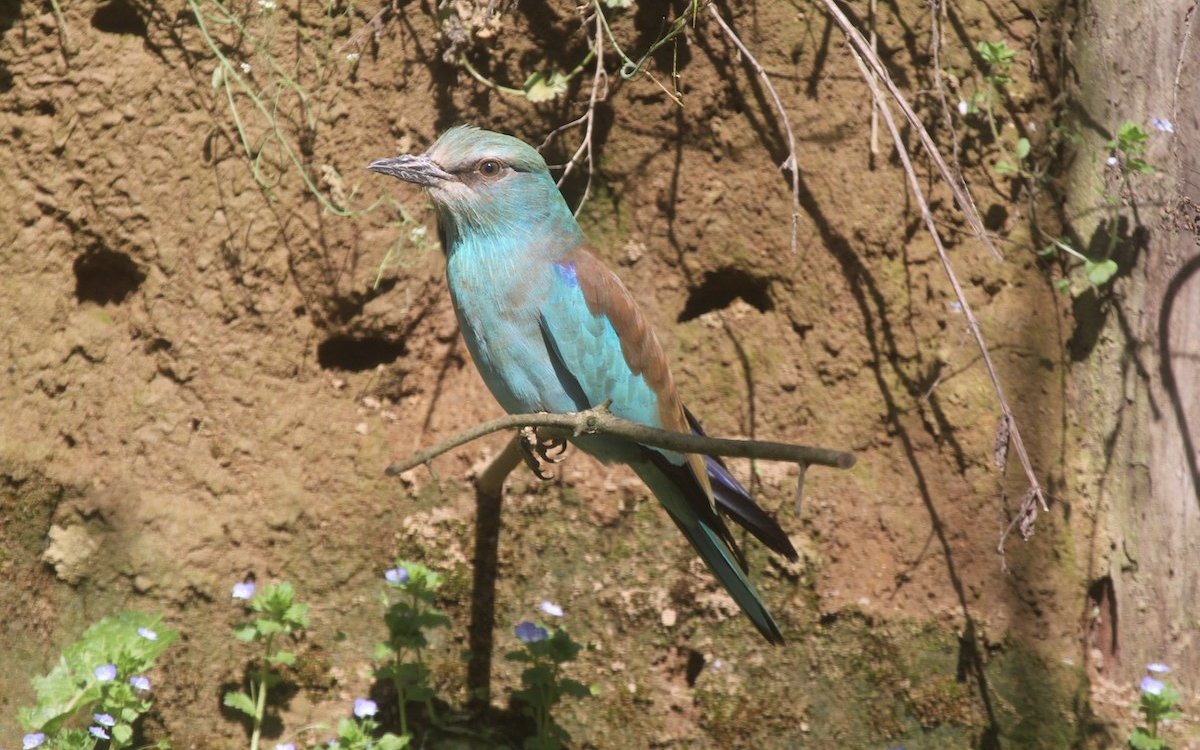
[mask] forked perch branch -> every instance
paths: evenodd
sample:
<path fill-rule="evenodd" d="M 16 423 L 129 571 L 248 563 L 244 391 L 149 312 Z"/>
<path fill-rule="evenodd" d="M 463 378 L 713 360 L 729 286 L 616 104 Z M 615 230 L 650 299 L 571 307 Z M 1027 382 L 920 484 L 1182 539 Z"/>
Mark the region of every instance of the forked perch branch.
<path fill-rule="evenodd" d="M 603 433 L 670 450 L 708 455 L 746 457 L 794 462 L 800 467 L 795 500 L 798 509 L 807 465 L 816 464 L 847 469 L 856 463 L 853 454 L 834 450 L 774 442 L 713 438 L 652 428 L 613 416 L 606 404 L 582 412 L 559 414 L 548 413 L 511 415 L 480 424 L 388 467 L 386 473 L 394 476 L 422 464 L 456 447 L 493 432 L 523 427 L 548 428 L 566 436 Z M 495 618 L 495 595 L 503 487 L 506 476 L 520 464 L 520 439 L 514 436 L 502 451 L 476 479 L 475 548 L 473 558 L 473 578 L 467 681 L 472 709 L 479 714 L 486 711 L 489 701 Z"/>
<path fill-rule="evenodd" d="M 544 413 L 509 415 L 480 424 L 389 466 L 385 472 L 392 477 L 429 461 L 445 452 L 483 436 L 502 430 L 526 427 L 538 427 L 562 430 L 569 435 L 608 434 L 646 445 L 686 453 L 731 457 L 742 457 L 791 462 L 805 466 L 814 464 L 844 469 L 851 468 L 855 462 L 853 454 L 832 449 L 766 441 L 714 438 L 659 429 L 626 420 L 612 414 L 605 405 L 583 411 L 570 413 Z"/>

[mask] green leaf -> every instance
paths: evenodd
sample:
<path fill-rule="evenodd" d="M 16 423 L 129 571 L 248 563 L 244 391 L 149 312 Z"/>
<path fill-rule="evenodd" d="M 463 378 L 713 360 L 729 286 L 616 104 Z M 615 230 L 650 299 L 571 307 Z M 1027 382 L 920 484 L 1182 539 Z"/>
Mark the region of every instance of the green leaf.
<path fill-rule="evenodd" d="M 237 627 L 234 631 L 234 635 L 236 639 L 246 642 L 255 641 L 258 636 L 258 630 L 254 624 L 246 624 Z"/>
<path fill-rule="evenodd" d="M 633 0 L 603 0 L 605 6 L 611 9 L 625 9 L 631 7 L 633 4 Z"/>
<path fill-rule="evenodd" d="M 1006 161 L 999 161 L 994 166 L 994 171 L 1000 174 L 1011 174 L 1016 172 L 1015 167 Z"/>
<path fill-rule="evenodd" d="M 559 682 L 559 687 L 562 693 L 569 696 L 583 698 L 590 697 L 593 695 L 592 690 L 589 686 L 572 679 L 564 679 Z"/>
<path fill-rule="evenodd" d="M 243 713 L 252 718 L 255 716 L 256 708 L 250 697 L 245 692 L 234 692 L 230 691 L 225 694 L 223 700 L 223 704 L 228 707 L 233 708 Z"/>
<path fill-rule="evenodd" d="M 1019 160 L 1024 160 L 1029 155 L 1031 148 L 1030 141 L 1026 138 L 1023 137 L 1018 139 L 1016 146 L 1016 155 Z"/>
<path fill-rule="evenodd" d="M 1070 289 L 1070 280 L 1065 278 L 1057 280 L 1054 284 L 1055 288 L 1059 291 L 1063 293 L 1069 293 Z"/>
<path fill-rule="evenodd" d="M 269 661 L 274 664 L 280 665 L 293 666 L 295 663 L 295 655 L 289 651 L 279 651 L 268 657 Z"/>
<path fill-rule="evenodd" d="M 282 619 L 286 622 L 298 628 L 306 628 L 308 625 L 308 617 L 307 615 L 309 608 L 308 604 L 296 603 L 288 607 L 284 614 Z"/>
<path fill-rule="evenodd" d="M 411 736 L 398 736 L 392 733 L 388 733 L 381 736 L 375 746 L 377 750 L 402 750 L 410 745 Z"/>
<path fill-rule="evenodd" d="M 1040 257 L 1054 257 L 1058 251 L 1057 245 L 1053 242 L 1051 242 L 1042 249 L 1035 253 Z"/>
<path fill-rule="evenodd" d="M 283 632 L 284 626 L 280 623 L 272 619 L 264 618 L 260 618 L 254 622 L 254 626 L 257 630 L 260 636 L 267 636 Z"/>
<path fill-rule="evenodd" d="M 548 78 L 540 73 L 533 73 L 527 78 L 523 87 L 527 99 L 534 104 L 553 100 L 566 93 L 567 89 L 568 78 L 560 71 L 554 71 Z"/>
<path fill-rule="evenodd" d="M 1101 286 L 1108 282 L 1119 270 L 1117 263 L 1110 259 L 1098 262 L 1088 261 L 1085 264 L 1085 270 L 1088 281 L 1095 286 Z"/>
<path fill-rule="evenodd" d="M 114 726 L 111 730 L 111 735 L 114 742 L 123 745 L 128 744 L 132 737 L 132 726 L 122 723 Z"/>
<path fill-rule="evenodd" d="M 1152 737 L 1143 728 L 1138 728 L 1130 735 L 1129 742 L 1130 746 L 1138 750 L 1163 750 L 1166 744 L 1164 739 Z"/>
<path fill-rule="evenodd" d="M 1016 51 L 1008 47 L 1006 40 L 1002 40 L 997 42 L 981 41 L 977 43 L 976 49 L 985 63 L 992 67 L 1007 67 L 1016 57 Z"/>
<path fill-rule="evenodd" d="M 225 79 L 224 64 L 219 62 L 213 69 L 211 77 L 211 84 L 214 91 L 220 88 Z"/>

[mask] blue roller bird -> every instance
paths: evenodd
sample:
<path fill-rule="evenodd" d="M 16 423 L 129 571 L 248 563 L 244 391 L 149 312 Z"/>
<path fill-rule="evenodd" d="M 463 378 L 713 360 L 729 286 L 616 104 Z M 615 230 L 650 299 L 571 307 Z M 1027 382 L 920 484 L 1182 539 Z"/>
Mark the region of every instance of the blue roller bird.
<path fill-rule="evenodd" d="M 466 345 L 487 387 L 509 413 L 578 412 L 610 401 L 612 414 L 658 428 L 703 434 L 699 423 L 680 401 L 662 348 L 628 289 L 592 252 L 539 152 L 517 138 L 467 125 L 446 130 L 424 154 L 386 158 L 371 163 L 368 169 L 425 187 L 435 204 L 447 262 L 447 277 L 451 298 Z M 723 516 L 728 516 L 776 552 L 794 561 L 797 552 L 775 520 L 757 505 L 719 459 L 664 450 L 605 435 L 583 435 L 571 440 L 582 450 L 604 462 L 627 463 L 646 484 L 719 581 L 768 642 L 783 643 L 781 631 L 745 572 L 745 563 Z"/>

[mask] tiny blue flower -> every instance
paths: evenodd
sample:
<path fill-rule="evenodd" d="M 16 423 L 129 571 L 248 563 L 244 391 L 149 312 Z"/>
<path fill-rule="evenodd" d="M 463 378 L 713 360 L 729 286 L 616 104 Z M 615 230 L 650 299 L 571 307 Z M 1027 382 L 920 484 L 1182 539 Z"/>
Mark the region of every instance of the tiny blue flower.
<path fill-rule="evenodd" d="M 1160 131 L 1173 134 L 1175 131 L 1173 123 L 1165 118 L 1152 118 L 1150 121 L 1151 126 Z"/>
<path fill-rule="evenodd" d="M 137 675 L 130 678 L 129 683 L 135 690 L 142 691 L 148 691 L 152 688 L 150 682 L 146 676 Z"/>
<path fill-rule="evenodd" d="M 279 743 L 275 745 L 274 750 L 295 750 L 295 744 L 290 742 L 286 743 Z"/>
<path fill-rule="evenodd" d="M 92 725 L 88 730 L 91 735 L 99 739 L 109 740 L 110 737 L 103 727 Z"/>
<path fill-rule="evenodd" d="M 363 718 L 374 716 L 377 712 L 377 705 L 373 700 L 362 698 L 356 698 L 354 702 L 354 707 L 353 712 L 356 717 Z"/>
<path fill-rule="evenodd" d="M 545 628 L 538 626 L 531 622 L 524 621 L 516 626 L 515 631 L 516 636 L 522 643 L 529 644 L 546 640 L 549 634 Z"/>
<path fill-rule="evenodd" d="M 545 613 L 557 617 L 562 617 L 564 614 L 563 608 L 557 604 L 547 601 L 542 601 L 540 604 L 540 610 Z"/>
<path fill-rule="evenodd" d="M 1164 688 L 1164 683 L 1148 676 L 1143 678 L 1140 684 L 1141 691 L 1147 694 L 1156 696 L 1160 694 Z"/>
<path fill-rule="evenodd" d="M 1170 668 L 1166 664 L 1160 663 L 1152 663 L 1145 666 L 1149 672 L 1156 674 L 1165 674 L 1170 672 Z"/>
<path fill-rule="evenodd" d="M 1117 166 L 1119 162 L 1118 158 L 1114 155 L 1109 155 L 1106 160 L 1106 164 L 1111 167 Z"/>
<path fill-rule="evenodd" d="M 152 641 L 156 641 L 158 638 L 158 634 L 152 629 L 145 627 L 139 627 L 137 630 L 138 635 L 145 639 Z"/>
<path fill-rule="evenodd" d="M 97 680 L 101 682 L 106 682 L 115 679 L 117 672 L 116 666 L 112 664 L 106 664 L 95 668 L 94 673 Z"/>
<path fill-rule="evenodd" d="M 112 727 L 116 724 L 115 720 L 111 715 L 104 713 L 94 713 L 93 717 L 97 724 L 107 727 Z"/>
<path fill-rule="evenodd" d="M 243 582 L 235 584 L 232 588 L 232 599 L 249 600 L 253 597 L 255 590 L 255 584 L 252 582 Z"/>
<path fill-rule="evenodd" d="M 385 579 L 390 583 L 398 585 L 402 585 L 407 583 L 409 579 L 409 573 L 404 567 L 397 567 L 387 570 L 385 573 Z"/>
<path fill-rule="evenodd" d="M 33 750 L 33 749 L 41 746 L 45 741 L 45 733 L 31 733 L 24 735 L 22 743 L 23 750 Z"/>

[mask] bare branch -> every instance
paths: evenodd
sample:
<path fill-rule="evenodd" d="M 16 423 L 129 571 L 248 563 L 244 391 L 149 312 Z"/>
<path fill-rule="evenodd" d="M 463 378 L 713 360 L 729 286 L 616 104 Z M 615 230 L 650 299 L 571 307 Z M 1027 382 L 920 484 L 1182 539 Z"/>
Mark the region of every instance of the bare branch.
<path fill-rule="evenodd" d="M 541 427 L 562 430 L 566 435 L 601 434 L 613 435 L 646 445 L 680 452 L 717 456 L 744 457 L 827 466 L 844 469 L 851 468 L 855 462 L 854 454 L 830 449 L 767 441 L 726 439 L 680 433 L 659 429 L 622 419 L 610 413 L 606 405 L 579 412 L 508 415 L 478 425 L 388 467 L 385 473 L 395 476 L 468 442 L 497 431 L 525 427 Z"/>
<path fill-rule="evenodd" d="M 792 219 L 791 248 L 794 254 L 798 252 L 798 239 L 800 210 L 799 195 L 799 169 L 796 154 L 795 136 L 786 111 L 774 86 L 763 67 L 746 47 L 732 29 L 720 15 L 715 6 L 711 2 L 707 7 L 710 14 L 726 35 L 739 51 L 752 66 L 763 81 L 779 114 L 784 127 L 788 143 L 788 157 L 779 168 L 783 170 L 790 170 L 792 189 Z"/>

